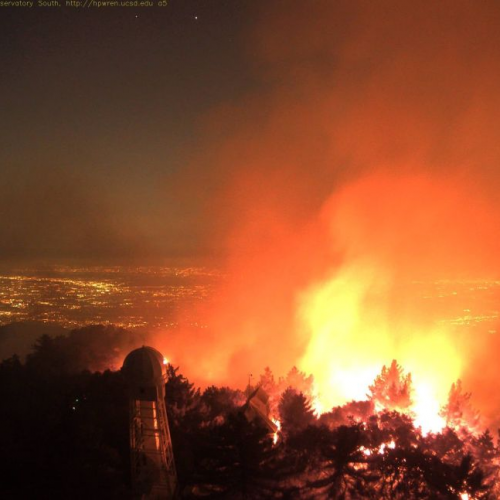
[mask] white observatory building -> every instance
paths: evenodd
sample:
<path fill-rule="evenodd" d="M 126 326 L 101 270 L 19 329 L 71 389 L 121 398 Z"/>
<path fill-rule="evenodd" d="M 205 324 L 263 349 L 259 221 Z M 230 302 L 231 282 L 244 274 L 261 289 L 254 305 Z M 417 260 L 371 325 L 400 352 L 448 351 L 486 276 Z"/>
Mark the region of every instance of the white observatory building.
<path fill-rule="evenodd" d="M 141 499 L 175 499 L 177 483 L 175 466 L 165 404 L 166 365 L 160 352 L 153 348 L 145 346 L 130 352 L 124 361 L 122 371 L 129 385 L 130 411 L 130 439 L 132 482 L 134 488 Z"/>

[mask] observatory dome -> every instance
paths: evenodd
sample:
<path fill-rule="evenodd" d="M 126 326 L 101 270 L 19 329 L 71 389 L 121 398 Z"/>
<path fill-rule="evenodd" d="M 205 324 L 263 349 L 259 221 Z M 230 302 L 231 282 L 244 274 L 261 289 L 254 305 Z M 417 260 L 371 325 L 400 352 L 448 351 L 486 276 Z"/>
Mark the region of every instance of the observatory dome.
<path fill-rule="evenodd" d="M 125 376 L 131 384 L 144 387 L 151 386 L 155 386 L 164 382 L 165 371 L 163 361 L 164 359 L 161 353 L 152 347 L 144 346 L 130 352 L 125 359 L 122 369 Z"/>

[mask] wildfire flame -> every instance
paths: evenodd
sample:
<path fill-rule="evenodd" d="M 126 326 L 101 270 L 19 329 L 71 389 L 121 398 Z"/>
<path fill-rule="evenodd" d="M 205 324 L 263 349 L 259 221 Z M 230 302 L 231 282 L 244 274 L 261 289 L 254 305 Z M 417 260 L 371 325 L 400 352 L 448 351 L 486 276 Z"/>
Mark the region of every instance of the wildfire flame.
<path fill-rule="evenodd" d="M 446 319 L 447 310 L 442 301 L 430 300 L 410 285 L 416 281 L 436 284 L 443 275 L 450 276 L 460 268 L 466 269 L 471 249 L 462 245 L 471 226 L 480 224 L 488 215 L 460 189 L 438 178 L 403 176 L 393 179 L 381 173 L 361 178 L 335 191 L 314 220 L 293 231 L 275 220 L 266 234 L 265 243 L 255 243 L 255 238 L 244 238 L 238 243 L 237 256 L 230 263 L 228 278 L 216 300 L 208 305 L 210 330 L 196 333 L 196 342 L 185 343 L 186 334 L 181 330 L 169 338 L 169 349 L 175 348 L 176 356 L 194 377 L 206 384 L 246 382 L 247 374 L 267 366 L 282 373 L 293 366 L 314 378 L 315 389 L 307 394 L 316 416 L 349 402 L 366 400 L 370 386 L 383 367 L 395 359 L 412 377 L 412 406 L 406 409 L 424 434 L 442 430 L 445 423 L 438 413 L 447 400 L 452 384 L 470 374 L 472 354 L 477 357 L 491 339 L 458 336 L 456 327 Z M 461 207 L 463 218 L 456 225 L 456 207 Z M 276 233 L 281 237 L 270 245 L 267 235 Z M 474 252 L 476 262 L 482 254 L 480 247 Z M 384 404 L 375 406 L 376 412 L 385 409 Z"/>
<path fill-rule="evenodd" d="M 382 443 L 376 451 L 379 455 L 385 454 L 384 453 L 387 448 L 391 449 L 395 449 L 396 448 L 396 444 L 394 440 L 392 440 L 388 443 Z M 364 447 L 366 446 L 362 446 L 358 448 L 364 455 L 368 457 L 373 455 L 374 451 L 374 450 Z"/>
<path fill-rule="evenodd" d="M 305 290 L 300 299 L 299 318 L 300 327 L 309 340 L 299 367 L 307 373 L 313 373 L 318 390 L 318 402 L 314 405 L 318 412 L 349 401 L 366 399 L 369 387 L 384 364 L 393 359 L 397 360 L 412 373 L 414 390 L 412 411 L 415 416 L 416 425 L 421 427 L 424 433 L 440 431 L 446 423 L 439 415 L 440 406 L 445 403 L 451 384 L 459 378 L 461 365 L 459 356 L 448 332 L 441 328 L 435 328 L 422 332 L 419 324 L 413 318 L 400 318 L 398 324 L 399 334 L 395 335 L 382 306 L 388 276 L 375 266 L 360 262 L 345 269 L 325 281 Z"/>
<path fill-rule="evenodd" d="M 278 441 L 279 437 L 279 434 L 281 430 L 281 423 L 279 419 L 271 418 L 272 421 L 275 425 L 277 429 L 276 430 L 273 434 L 273 445 L 276 445 Z"/>

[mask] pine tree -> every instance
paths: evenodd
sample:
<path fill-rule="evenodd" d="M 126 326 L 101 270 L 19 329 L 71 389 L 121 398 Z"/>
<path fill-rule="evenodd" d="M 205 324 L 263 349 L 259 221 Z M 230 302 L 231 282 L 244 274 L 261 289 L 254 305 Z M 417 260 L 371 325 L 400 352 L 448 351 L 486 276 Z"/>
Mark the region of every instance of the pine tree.
<path fill-rule="evenodd" d="M 290 387 L 303 394 L 310 398 L 313 396 L 314 379 L 312 375 L 307 376 L 305 373 L 299 370 L 294 366 L 288 373 L 284 379 L 280 377 L 279 386 L 280 384 L 281 393 L 289 387 Z"/>
<path fill-rule="evenodd" d="M 168 417 L 170 421 L 177 424 L 188 411 L 193 409 L 198 404 L 200 397 L 199 389 L 194 389 L 194 384 L 190 383 L 188 379 L 178 372 L 179 367 L 174 368 L 170 363 L 167 367 L 166 402 Z"/>
<path fill-rule="evenodd" d="M 269 367 L 266 367 L 263 374 L 260 375 L 260 379 L 259 384 L 262 388 L 267 394 L 271 395 L 277 390 L 277 386 L 272 371 Z"/>
<path fill-rule="evenodd" d="M 269 400 L 268 402 L 271 416 L 278 416 L 278 406 L 281 394 L 280 388 L 276 382 L 273 374 L 270 368 L 266 367 L 263 374 L 260 375 L 260 380 L 258 384 L 268 396 Z"/>
<path fill-rule="evenodd" d="M 316 420 L 310 404 L 306 397 L 301 393 L 299 393 L 290 387 L 283 393 L 278 407 L 283 431 L 288 434 L 295 433 L 302 430 Z"/>
<path fill-rule="evenodd" d="M 406 413 L 412 404 L 412 385 L 411 374 L 405 374 L 402 367 L 394 359 L 389 368 L 384 365 L 380 374 L 375 379 L 373 385 L 369 386 L 370 393 L 368 397 L 375 405 L 375 409 L 381 409 L 394 410 Z"/>
<path fill-rule="evenodd" d="M 378 476 L 367 468 L 368 459 L 362 451 L 366 441 L 366 436 L 361 425 L 339 426 L 332 431 L 324 430 L 325 436 L 319 448 L 319 465 L 316 469 L 316 473 L 311 480 L 307 481 L 305 491 L 309 491 L 313 495 L 306 498 L 335 498 L 340 499 L 375 498 L 374 484 Z"/>
<path fill-rule="evenodd" d="M 276 498 L 282 498 L 279 489 L 279 471 L 275 468 L 280 464 L 274 459 L 278 452 L 273 445 L 267 428 L 258 421 L 248 422 L 242 411 L 231 413 L 222 425 L 201 430 L 199 439 L 196 444 L 196 463 L 195 472 L 190 479 L 190 489 L 199 493 L 193 497 L 202 496 L 207 499 L 248 500 L 260 500 Z"/>
<path fill-rule="evenodd" d="M 479 412 L 473 408 L 472 404 L 470 403 L 471 393 L 463 392 L 461 379 L 452 384 L 449 394 L 447 403 L 442 409 L 440 414 L 446 421 L 447 426 L 456 430 L 459 430 L 465 428 L 470 431 L 474 431 L 478 429 L 479 425 Z"/>

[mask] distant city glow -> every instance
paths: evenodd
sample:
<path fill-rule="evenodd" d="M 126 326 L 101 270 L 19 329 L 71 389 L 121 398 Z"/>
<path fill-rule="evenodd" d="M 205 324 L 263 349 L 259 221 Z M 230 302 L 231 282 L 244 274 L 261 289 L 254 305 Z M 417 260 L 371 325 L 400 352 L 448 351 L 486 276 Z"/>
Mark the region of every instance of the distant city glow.
<path fill-rule="evenodd" d="M 92 324 L 111 324 L 128 329 L 143 328 L 170 328 L 176 325 L 176 312 L 181 306 L 190 311 L 189 304 L 196 304 L 210 296 L 220 276 L 216 271 L 204 268 L 146 267 L 98 267 L 86 268 L 65 266 L 52 269 L 48 272 L 35 269 L 22 270 L 12 274 L 0 274 L 0 325 L 16 321 L 30 321 L 53 322 L 67 328 L 74 328 Z M 192 323 L 204 328 L 203 320 L 193 315 Z"/>

